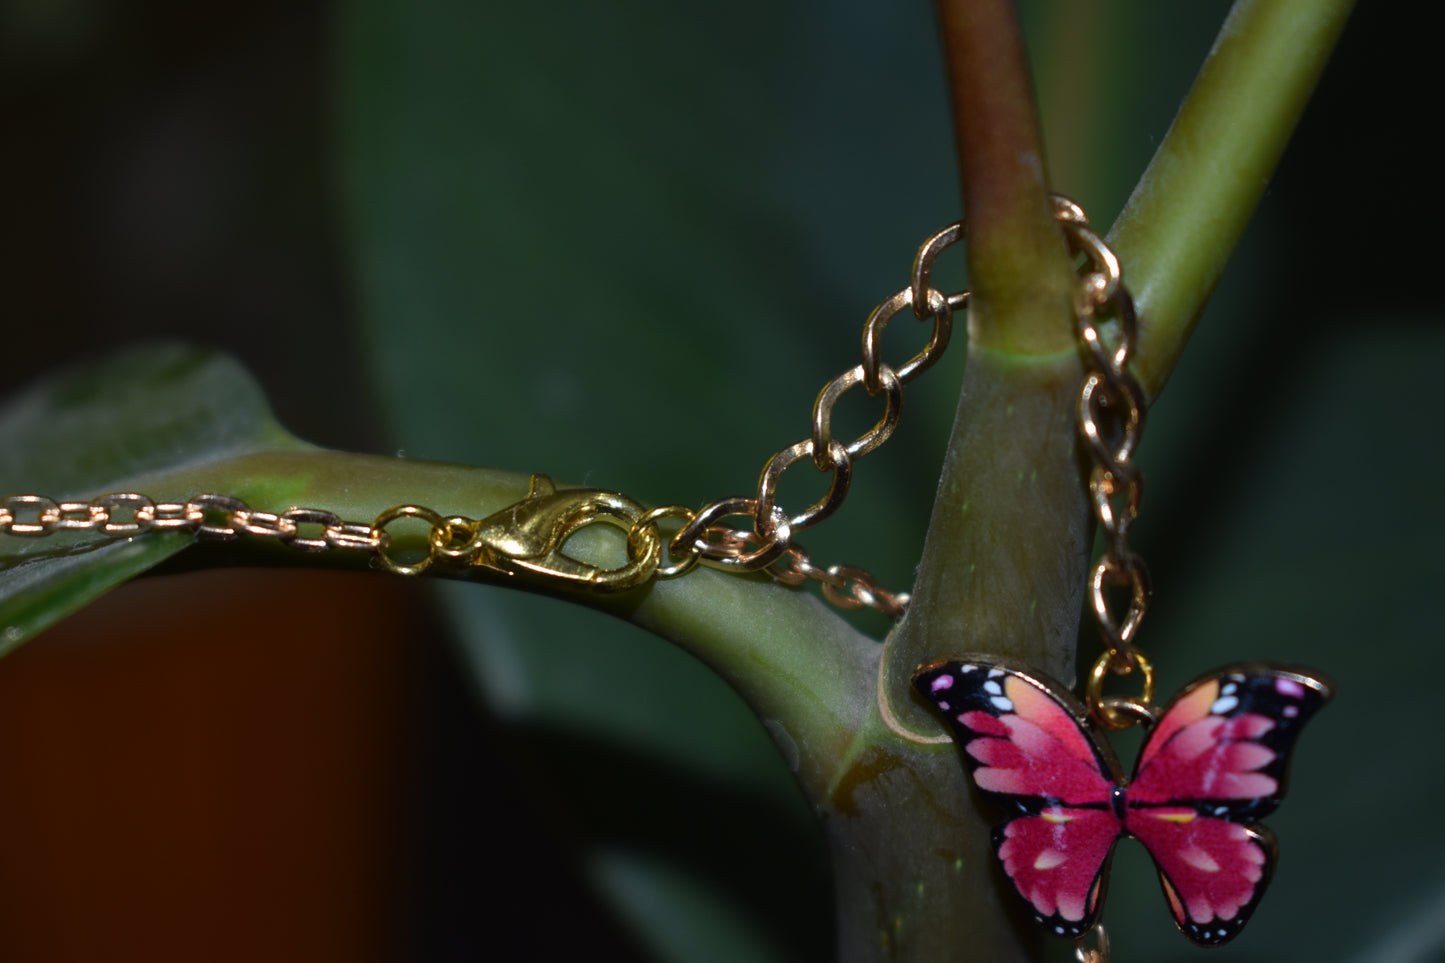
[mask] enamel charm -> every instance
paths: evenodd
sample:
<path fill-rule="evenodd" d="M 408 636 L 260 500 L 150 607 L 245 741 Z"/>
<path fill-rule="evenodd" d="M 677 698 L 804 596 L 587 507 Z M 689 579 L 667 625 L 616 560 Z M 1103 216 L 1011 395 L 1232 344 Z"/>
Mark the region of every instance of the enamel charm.
<path fill-rule="evenodd" d="M 1291 752 L 1302 727 L 1332 695 L 1331 685 L 1295 667 L 1264 663 L 1236 664 L 1209 674 L 1186 686 L 1160 713 L 1148 734 L 1131 777 L 1126 780 L 1110 745 L 1100 737 L 1084 706 L 1061 686 L 1001 659 L 939 660 L 920 669 L 913 684 L 950 724 L 977 789 L 1006 815 L 993 831 L 994 848 L 1007 877 L 1041 924 L 1057 935 L 1079 939 L 1095 926 L 1101 911 L 1113 846 L 1121 837 L 1136 837 L 1153 857 L 1173 919 L 1186 937 L 1201 945 L 1221 945 L 1237 935 L 1251 916 L 1270 880 L 1277 855 L 1274 834 L 1254 821 L 1273 811 L 1285 794 Z"/>

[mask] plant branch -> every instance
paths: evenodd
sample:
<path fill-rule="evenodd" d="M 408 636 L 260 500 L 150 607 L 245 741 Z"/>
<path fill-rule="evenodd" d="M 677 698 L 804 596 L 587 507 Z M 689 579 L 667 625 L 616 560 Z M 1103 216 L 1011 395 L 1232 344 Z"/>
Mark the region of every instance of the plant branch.
<path fill-rule="evenodd" d="M 1073 268 L 1051 208 L 1032 89 L 1015 12 L 1008 0 L 940 0 L 939 9 L 959 146 L 971 286 L 969 345 L 962 393 L 908 614 L 888 646 L 879 687 L 879 713 L 888 710 L 888 725 L 871 727 L 840 786 L 863 782 L 882 803 L 850 818 L 843 798 L 834 804 L 847 835 L 833 830 L 835 873 L 843 883 L 871 875 L 877 881 L 869 891 L 839 892 L 840 917 L 853 944 L 878 946 L 876 952 L 858 951 L 859 958 L 1022 960 L 1037 954 L 1039 934 L 1011 918 L 999 900 L 987 824 L 973 806 L 955 745 L 918 745 L 905 732 L 939 734 L 940 726 L 913 698 L 909 679 L 918 662 L 947 652 L 986 651 L 1015 656 L 1062 675 L 1070 671 L 1086 564 L 1088 517 L 1075 457 L 1073 402 L 1081 375 L 1072 326 Z M 865 922 L 849 935 L 847 919 L 894 921 L 874 942 Z M 911 825 L 901 840 L 896 813 L 904 811 Z M 897 885 L 900 878 L 919 881 L 917 892 Z"/>
<path fill-rule="evenodd" d="M 1108 238 L 1123 264 L 1141 321 L 1136 373 L 1151 400 L 1162 389 L 1269 182 L 1352 9 L 1354 0 L 1237 0 L 1187 98 Z"/>
<path fill-rule="evenodd" d="M 1013 0 L 939 0 L 938 6 L 957 143 L 973 299 L 970 308 L 971 343 L 1013 353 L 1046 354 L 1068 349 L 1074 343 L 1069 311 L 1073 277 L 1062 236 L 1052 217 L 1036 102 Z"/>
<path fill-rule="evenodd" d="M 887 685 L 896 702 L 906 705 L 913 666 L 950 648 L 1011 655 L 1066 675 L 1071 666 L 1088 535 L 1086 504 L 1078 478 L 1072 410 L 1081 373 L 1072 327 L 1073 268 L 1047 198 L 1033 96 L 1016 16 L 1008 0 L 939 0 L 953 98 L 960 134 L 961 168 L 969 222 L 969 262 L 973 292 L 964 385 L 908 615 L 889 656 Z M 937 727 L 920 708 L 906 713 L 914 728 Z"/>
<path fill-rule="evenodd" d="M 765 577 L 741 578 L 703 568 L 674 580 L 653 580 L 635 591 L 608 594 L 502 577 L 478 569 L 436 567 L 428 575 L 497 583 L 566 599 L 622 617 L 672 641 L 710 666 L 737 690 L 783 748 L 802 787 L 816 801 L 826 797 L 840 763 L 873 701 L 878 644 L 855 630 L 811 593 L 783 588 Z M 420 504 L 447 516 L 487 517 L 527 497 L 529 477 L 494 470 L 322 450 L 264 452 L 195 466 L 181 471 L 134 480 L 135 487 L 159 499 L 185 500 L 199 491 L 222 489 L 245 500 L 255 511 L 283 512 L 294 506 L 323 506 L 347 519 L 368 521 L 398 503 Z M 369 554 L 359 551 L 299 552 L 272 539 L 247 536 L 231 542 L 201 542 L 180 553 L 166 568 L 176 570 L 244 564 L 362 570 L 371 567 Z M 594 524 L 577 532 L 565 544 L 569 556 L 604 567 L 617 566 L 625 555 L 621 529 Z"/>

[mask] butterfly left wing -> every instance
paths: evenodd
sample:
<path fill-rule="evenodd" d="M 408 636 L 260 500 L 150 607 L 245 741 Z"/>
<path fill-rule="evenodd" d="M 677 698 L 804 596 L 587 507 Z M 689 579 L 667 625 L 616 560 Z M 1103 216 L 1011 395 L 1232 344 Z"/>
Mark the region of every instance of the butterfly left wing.
<path fill-rule="evenodd" d="M 1292 748 L 1304 724 L 1333 694 L 1330 685 L 1293 667 L 1266 664 L 1235 665 L 1194 681 L 1170 703 L 1144 744 L 1134 778 L 1127 790 L 1126 830 L 1144 843 L 1157 863 L 1164 892 L 1180 930 L 1195 943 L 1218 946 L 1237 935 L 1256 907 L 1272 875 L 1277 847 L 1271 832 L 1249 821 L 1271 813 L 1284 796 Z"/>
<path fill-rule="evenodd" d="M 1122 829 L 1113 801 L 1119 778 L 1114 755 L 1087 730 L 1082 707 L 1066 692 L 1002 660 L 942 660 L 920 668 L 913 683 L 951 725 L 977 789 L 1009 815 L 994 831 L 995 850 L 1007 876 L 1043 925 L 1058 934 L 1076 938 L 1091 929 L 1098 917 L 1110 852 Z"/>

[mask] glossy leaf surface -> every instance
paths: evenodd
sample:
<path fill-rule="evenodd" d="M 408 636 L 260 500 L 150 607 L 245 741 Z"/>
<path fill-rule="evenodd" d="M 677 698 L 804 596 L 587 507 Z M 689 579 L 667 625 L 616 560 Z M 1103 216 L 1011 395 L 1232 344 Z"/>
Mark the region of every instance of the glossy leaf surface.
<path fill-rule="evenodd" d="M 139 490 L 155 498 L 185 499 L 200 492 L 159 491 L 156 480 L 254 451 L 305 447 L 280 429 L 256 383 L 228 357 L 196 349 L 172 346 L 136 350 L 54 373 L 10 399 L 0 411 L 0 490 L 84 501 L 104 493 Z M 0 537 L 0 652 L 21 643 L 69 613 L 187 546 L 187 538 L 169 535 L 117 541 L 92 533 L 64 533 L 41 538 Z M 216 488 L 224 488 L 226 478 L 216 478 Z"/>

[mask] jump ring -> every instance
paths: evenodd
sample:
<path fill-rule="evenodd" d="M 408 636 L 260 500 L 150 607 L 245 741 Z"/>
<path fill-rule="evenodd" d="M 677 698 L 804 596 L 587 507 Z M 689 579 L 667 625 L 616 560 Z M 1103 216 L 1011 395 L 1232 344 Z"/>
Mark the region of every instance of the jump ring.
<path fill-rule="evenodd" d="M 468 558 L 476 553 L 481 543 L 479 522 L 464 516 L 452 516 L 444 519 L 442 525 L 432 525 L 428 539 L 431 554 L 434 558 L 439 556 L 454 559 Z"/>
<path fill-rule="evenodd" d="M 404 575 L 418 575 L 426 571 L 435 559 L 430 552 L 419 562 L 409 565 L 402 564 L 394 559 L 383 546 L 390 545 L 390 540 L 385 530 L 388 525 L 402 518 L 417 517 L 426 522 L 432 532 L 447 526 L 447 520 L 433 510 L 422 506 L 405 505 L 394 507 L 383 512 L 372 522 L 370 536 L 379 546 L 376 551 L 377 562 L 389 573 Z"/>
<path fill-rule="evenodd" d="M 1142 718 L 1152 720 L 1155 676 L 1152 665 L 1142 654 L 1136 651 L 1131 653 L 1132 661 L 1118 666 L 1115 651 L 1105 651 L 1093 665 L 1086 688 L 1086 703 L 1109 728 L 1125 728 L 1142 719 L 1122 720 L 1131 715 L 1142 713 Z M 1130 674 L 1136 666 L 1141 671 L 1143 680 L 1142 691 L 1136 700 L 1110 698 L 1103 696 L 1103 685 L 1106 675 L 1112 670 L 1117 674 Z"/>
<path fill-rule="evenodd" d="M 695 517 L 691 509 L 680 505 L 665 505 L 653 508 L 641 515 L 628 531 L 628 546 L 629 558 L 641 550 L 639 531 L 645 528 L 657 529 L 657 522 L 665 518 L 678 518 L 684 520 L 684 526 Z M 701 549 L 694 543 L 688 543 L 680 561 L 667 565 L 659 564 L 654 573 L 656 578 L 667 579 L 679 577 L 691 571 L 702 558 Z M 662 550 L 670 558 L 675 556 L 676 537 L 664 541 Z"/>

